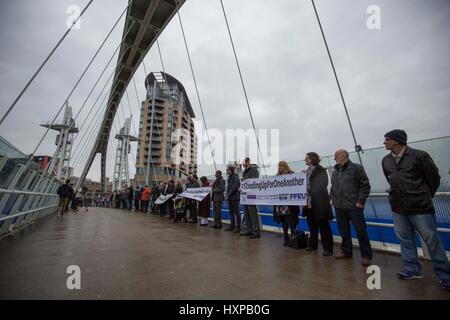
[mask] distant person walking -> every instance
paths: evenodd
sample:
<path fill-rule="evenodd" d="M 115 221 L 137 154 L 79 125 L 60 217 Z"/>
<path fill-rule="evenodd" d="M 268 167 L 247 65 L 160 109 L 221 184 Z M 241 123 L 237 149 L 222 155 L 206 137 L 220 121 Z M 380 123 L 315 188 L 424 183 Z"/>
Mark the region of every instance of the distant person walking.
<path fill-rule="evenodd" d="M 57 193 L 59 197 L 58 210 L 58 216 L 61 217 L 63 216 L 67 209 L 70 198 L 71 200 L 73 190 L 70 186 L 70 179 L 67 179 L 64 184 L 60 185 L 57 190 Z"/>
<path fill-rule="evenodd" d="M 363 211 L 366 200 L 370 192 L 370 183 L 365 171 L 361 165 L 351 162 L 349 158 L 349 153 L 345 150 L 336 150 L 335 157 L 336 164 L 333 171 L 331 181 L 331 199 L 336 211 L 336 218 L 339 231 L 342 238 L 341 248 L 341 252 L 334 257 L 338 259 L 352 258 L 352 248 L 353 250 L 350 223 L 354 226 L 358 239 L 363 266 L 370 266 L 372 258 L 372 250 L 368 235 L 366 222 Z"/>
<path fill-rule="evenodd" d="M 450 290 L 450 265 L 443 245 L 437 231 L 435 208 L 432 200 L 436 193 L 440 184 L 440 177 L 438 169 L 429 154 L 424 151 L 407 147 L 407 135 L 405 131 L 397 129 L 385 134 L 384 146 L 391 152 L 384 157 L 382 161 L 383 172 L 390 186 L 389 193 L 389 200 L 393 214 L 394 227 L 397 236 L 400 240 L 401 250 L 401 257 L 405 268 L 397 274 L 400 279 L 409 279 L 422 278 L 421 271 L 421 265 L 418 260 L 418 256 L 416 244 L 416 232 L 420 235 L 425 243 L 433 263 L 433 270 L 439 278 L 443 289 Z"/>

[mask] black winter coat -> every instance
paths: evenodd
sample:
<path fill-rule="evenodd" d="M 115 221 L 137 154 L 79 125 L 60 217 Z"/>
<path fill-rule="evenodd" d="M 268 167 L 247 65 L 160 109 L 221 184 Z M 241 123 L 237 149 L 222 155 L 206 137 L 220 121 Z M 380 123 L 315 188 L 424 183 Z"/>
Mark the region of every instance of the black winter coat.
<path fill-rule="evenodd" d="M 429 155 L 424 151 L 407 147 L 397 166 L 392 154 L 388 154 L 383 158 L 382 163 L 383 171 L 390 185 L 388 192 L 392 211 L 401 214 L 421 214 L 434 213 L 435 211 L 432 200 L 440 184 L 440 177 L 438 169 Z"/>
<path fill-rule="evenodd" d="M 240 200 L 240 194 L 238 190 L 239 190 L 240 184 L 240 180 L 238 175 L 234 173 L 234 174 L 229 175 L 228 180 L 227 188 L 226 190 L 227 196 L 227 200 L 230 201 L 236 201 Z"/>
<path fill-rule="evenodd" d="M 311 208 L 303 209 L 304 217 L 306 213 L 311 213 L 314 218 L 318 221 L 329 220 L 333 220 L 333 214 L 332 209 L 330 204 L 330 200 L 327 187 L 328 185 L 328 175 L 326 171 L 322 166 L 318 165 L 313 171 L 309 179 L 309 186 L 308 193 L 311 199 Z"/>
<path fill-rule="evenodd" d="M 370 193 L 370 183 L 364 168 L 360 165 L 352 162 L 350 160 L 343 166 L 335 165 L 332 175 L 330 195 L 335 208 L 346 209 L 355 209 L 357 201 L 358 202 L 364 205 Z"/>

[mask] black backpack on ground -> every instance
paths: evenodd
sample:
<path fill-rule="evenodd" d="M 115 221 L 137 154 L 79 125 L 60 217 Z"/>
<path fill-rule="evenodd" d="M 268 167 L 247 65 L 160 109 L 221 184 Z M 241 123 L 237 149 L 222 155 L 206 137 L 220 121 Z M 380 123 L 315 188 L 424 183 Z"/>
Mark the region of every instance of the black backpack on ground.
<path fill-rule="evenodd" d="M 297 249 L 302 249 L 308 247 L 308 243 L 309 239 L 308 235 L 304 234 L 306 233 L 302 231 L 297 231 L 293 239 L 289 242 L 289 247 Z"/>

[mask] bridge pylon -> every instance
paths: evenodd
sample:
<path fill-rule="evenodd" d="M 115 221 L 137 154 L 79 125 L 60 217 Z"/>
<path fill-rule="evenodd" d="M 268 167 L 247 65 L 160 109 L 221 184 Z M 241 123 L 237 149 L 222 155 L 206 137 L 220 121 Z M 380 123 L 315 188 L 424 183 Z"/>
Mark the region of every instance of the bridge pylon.
<path fill-rule="evenodd" d="M 130 180 L 129 175 L 129 170 L 128 155 L 131 150 L 131 142 L 139 141 L 137 137 L 130 135 L 131 116 L 125 120 L 124 125 L 120 130 L 120 131 L 115 137 L 118 141 L 115 158 L 114 173 L 112 184 L 112 191 L 121 189 L 125 185 L 129 184 Z"/>

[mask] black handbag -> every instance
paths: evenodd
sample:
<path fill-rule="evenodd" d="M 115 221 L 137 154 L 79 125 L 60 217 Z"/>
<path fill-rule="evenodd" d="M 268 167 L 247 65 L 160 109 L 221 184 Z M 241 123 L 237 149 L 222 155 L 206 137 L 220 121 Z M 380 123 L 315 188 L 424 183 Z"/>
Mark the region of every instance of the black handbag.
<path fill-rule="evenodd" d="M 299 231 L 301 232 L 296 233 L 294 237 L 295 238 L 292 238 L 288 245 L 289 247 L 297 249 L 302 249 L 308 247 L 309 238 L 307 234 L 306 235 L 303 231 Z"/>

